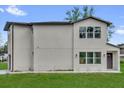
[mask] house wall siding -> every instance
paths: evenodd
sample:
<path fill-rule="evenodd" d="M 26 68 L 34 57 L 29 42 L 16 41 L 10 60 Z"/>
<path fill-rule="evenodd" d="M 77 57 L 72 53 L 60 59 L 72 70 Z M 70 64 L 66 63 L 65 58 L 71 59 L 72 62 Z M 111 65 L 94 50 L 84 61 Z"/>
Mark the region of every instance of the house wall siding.
<path fill-rule="evenodd" d="M 33 25 L 34 35 L 34 70 L 36 71 L 57 70 L 71 70 L 72 68 L 72 26 L 70 25 L 42 25 Z"/>
<path fill-rule="evenodd" d="M 60 70 L 66 70 L 83 71 L 106 71 L 107 69 L 107 53 L 109 52 L 113 53 L 114 60 L 113 63 L 114 63 L 113 68 L 115 70 L 120 70 L 119 60 L 119 54 L 120 52 L 118 48 L 111 46 L 106 44 L 107 36 L 107 24 L 104 23 L 93 19 L 86 19 L 88 20 L 81 21 L 72 25 L 40 25 L 36 24 L 31 26 L 23 25 L 14 25 L 14 71 L 26 71 L 30 70 L 39 71 Z M 101 28 L 101 38 L 99 39 L 92 38 L 90 39 L 80 39 L 79 36 L 79 30 L 80 26 L 100 26 Z M 79 53 L 82 52 L 101 52 L 101 64 L 79 64 Z M 12 53 L 11 48 L 11 41 L 9 41 L 9 53 Z M 11 30 L 9 34 L 9 36 L 11 36 Z"/>
<path fill-rule="evenodd" d="M 29 26 L 18 25 L 14 25 L 14 71 L 27 71 L 31 69 L 31 64 L 33 60 L 32 58 L 33 58 L 32 52 L 33 50 L 33 43 L 32 39 L 33 33 L 32 35 L 31 27 Z"/>
<path fill-rule="evenodd" d="M 8 56 L 9 54 L 8 59 L 8 61 L 7 59 L 8 63 L 8 68 L 11 72 L 12 70 L 12 26 L 10 26 L 10 31 L 8 31 Z M 11 57 L 9 57 L 9 56 L 10 56 Z"/>
<path fill-rule="evenodd" d="M 107 43 L 107 24 L 103 23 L 104 22 L 97 21 L 93 19 L 87 19 L 87 20 L 79 22 L 75 24 L 74 25 L 74 54 L 73 58 L 74 62 L 74 70 L 77 71 L 106 71 L 107 69 L 107 55 L 106 55 L 108 50 L 118 51 L 117 50 L 119 49 L 117 48 L 116 48 L 109 46 L 105 43 Z M 91 39 L 87 38 L 84 39 L 79 37 L 79 28 L 82 26 L 87 26 L 85 27 L 92 26 L 94 27 L 97 26 L 101 27 L 101 38 L 98 39 L 92 38 Z M 82 52 L 101 52 L 101 64 L 79 64 L 79 53 Z M 77 56 L 77 57 L 74 56 L 78 55 Z"/>

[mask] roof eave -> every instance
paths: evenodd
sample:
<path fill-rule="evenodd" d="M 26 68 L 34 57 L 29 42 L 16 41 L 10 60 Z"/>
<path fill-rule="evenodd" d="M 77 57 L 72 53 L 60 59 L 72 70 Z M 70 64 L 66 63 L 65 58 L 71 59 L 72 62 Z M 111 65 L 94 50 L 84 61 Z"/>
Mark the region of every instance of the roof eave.
<path fill-rule="evenodd" d="M 91 16 L 83 19 L 81 19 L 77 21 L 71 23 L 76 23 L 90 18 L 103 22 L 107 24 L 107 26 L 110 26 L 112 23 L 108 21 L 102 20 L 102 19 Z"/>
<path fill-rule="evenodd" d="M 120 47 L 116 46 L 116 45 L 109 43 L 106 44 L 109 45 L 120 49 Z"/>
<path fill-rule="evenodd" d="M 25 23 L 11 22 L 6 22 L 6 24 L 4 28 L 4 31 L 9 31 L 10 26 L 13 25 L 31 25 L 29 26 L 34 25 L 41 25 L 39 24 L 46 25 L 72 25 L 72 23 L 68 22 L 37 22 Z"/>

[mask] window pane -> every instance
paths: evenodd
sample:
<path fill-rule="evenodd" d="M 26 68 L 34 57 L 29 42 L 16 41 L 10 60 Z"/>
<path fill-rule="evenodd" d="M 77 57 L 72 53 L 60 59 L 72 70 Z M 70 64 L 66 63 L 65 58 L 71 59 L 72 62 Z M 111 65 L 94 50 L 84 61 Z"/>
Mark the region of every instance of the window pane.
<path fill-rule="evenodd" d="M 87 52 L 87 64 L 93 64 L 93 52 Z"/>
<path fill-rule="evenodd" d="M 95 52 L 94 55 L 94 63 L 97 64 L 101 64 L 101 52 Z"/>
<path fill-rule="evenodd" d="M 87 32 L 93 32 L 93 27 L 88 27 L 87 30 Z"/>
<path fill-rule="evenodd" d="M 93 38 L 93 27 L 88 27 L 87 30 L 87 38 Z"/>
<path fill-rule="evenodd" d="M 85 38 L 86 36 L 86 27 L 80 27 L 79 32 L 79 37 L 81 38 Z"/>
<path fill-rule="evenodd" d="M 80 30 L 78 31 L 82 32 L 86 32 L 86 27 L 80 27 Z"/>
<path fill-rule="evenodd" d="M 93 38 L 93 33 L 89 33 L 88 31 L 87 36 L 87 38 Z"/>
<path fill-rule="evenodd" d="M 93 58 L 87 58 L 87 64 L 93 64 Z"/>
<path fill-rule="evenodd" d="M 81 57 L 80 58 L 80 64 L 86 64 L 86 59 Z"/>
<path fill-rule="evenodd" d="M 80 32 L 80 38 L 86 38 L 86 33 L 84 33 Z"/>
<path fill-rule="evenodd" d="M 86 64 L 86 52 L 80 52 L 80 64 Z"/>
<path fill-rule="evenodd" d="M 97 64 L 101 64 L 101 58 L 96 59 L 98 58 L 96 58 L 94 61 L 96 61 L 93 63 Z"/>
<path fill-rule="evenodd" d="M 96 52 L 94 53 L 95 57 L 101 57 L 101 52 Z"/>
<path fill-rule="evenodd" d="M 95 27 L 95 32 L 101 32 L 101 27 Z"/>
<path fill-rule="evenodd" d="M 93 57 L 93 52 L 87 52 L 87 57 Z"/>
<path fill-rule="evenodd" d="M 80 52 L 80 57 L 86 57 L 86 52 Z"/>
<path fill-rule="evenodd" d="M 100 38 L 101 36 L 101 27 L 95 27 L 95 38 Z"/>
<path fill-rule="evenodd" d="M 95 33 L 95 38 L 100 38 L 101 36 L 101 34 L 99 33 Z"/>

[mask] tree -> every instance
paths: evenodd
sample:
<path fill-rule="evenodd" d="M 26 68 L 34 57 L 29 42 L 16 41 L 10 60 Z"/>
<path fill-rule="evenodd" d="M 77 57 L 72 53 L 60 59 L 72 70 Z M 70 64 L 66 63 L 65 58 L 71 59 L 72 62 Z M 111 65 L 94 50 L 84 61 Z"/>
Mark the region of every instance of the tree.
<path fill-rule="evenodd" d="M 82 18 L 85 18 L 93 15 L 94 13 L 94 8 L 92 6 L 91 8 L 87 6 L 84 6 L 83 9 Z"/>
<path fill-rule="evenodd" d="M 79 20 L 81 16 L 81 13 L 79 8 L 77 7 L 75 7 L 71 10 L 66 12 L 67 17 L 65 19 L 71 22 L 74 22 Z"/>
<path fill-rule="evenodd" d="M 7 53 L 8 51 L 8 42 L 5 42 L 4 47 L 3 45 L 4 51 L 4 53 Z"/>
<path fill-rule="evenodd" d="M 83 9 L 83 11 L 79 11 L 81 10 L 77 7 L 74 7 L 73 9 L 66 12 L 67 17 L 65 19 L 71 22 L 74 22 L 80 20 L 80 19 L 88 17 L 93 15 L 94 13 L 94 9 L 92 6 L 91 8 L 87 6 L 84 6 Z"/>
<path fill-rule="evenodd" d="M 8 43 L 6 41 L 4 45 L 0 47 L 0 54 L 3 54 L 8 52 Z"/>
<path fill-rule="evenodd" d="M 111 41 L 109 40 L 111 39 L 113 34 L 114 34 L 115 30 L 114 31 L 115 26 L 114 25 L 110 25 L 108 28 L 107 39 L 107 41 Z"/>

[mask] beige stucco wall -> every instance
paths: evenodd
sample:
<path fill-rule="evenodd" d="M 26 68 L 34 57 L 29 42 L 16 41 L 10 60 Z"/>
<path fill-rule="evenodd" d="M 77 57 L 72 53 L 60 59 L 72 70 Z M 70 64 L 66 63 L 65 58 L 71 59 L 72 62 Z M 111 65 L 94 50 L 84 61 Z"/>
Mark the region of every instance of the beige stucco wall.
<path fill-rule="evenodd" d="M 103 23 L 104 22 L 97 21 L 93 19 L 87 19 L 87 20 L 79 22 L 75 24 L 74 25 L 74 54 L 73 58 L 74 62 L 74 70 L 77 71 L 106 71 L 107 69 L 107 55 L 106 55 L 108 50 L 118 51 L 120 49 L 110 46 L 109 47 L 106 43 L 108 42 L 106 42 L 107 38 L 107 24 Z M 90 26 L 100 26 L 101 28 L 101 37 L 102 38 L 98 39 L 93 38 L 89 39 L 90 38 L 86 39 L 88 38 L 83 39 L 79 38 L 79 28 L 82 26 L 87 26 L 85 27 Z M 102 56 L 101 54 L 101 64 L 79 64 L 79 53 L 82 52 L 101 52 Z M 116 62 L 118 64 L 119 64 L 117 60 Z M 77 55 L 77 57 L 74 56 Z"/>
<path fill-rule="evenodd" d="M 18 25 L 14 25 L 14 71 L 26 71 L 31 69 L 33 58 L 32 60 L 33 56 L 32 54 L 33 48 L 33 37 L 32 39 L 33 35 L 31 29 L 31 27 L 29 26 Z"/>
<path fill-rule="evenodd" d="M 72 68 L 72 26 L 70 25 L 33 25 L 34 39 L 34 70 L 38 71 L 43 70 L 71 70 Z"/>
<path fill-rule="evenodd" d="M 109 52 L 113 53 L 113 69 L 116 70 L 120 71 L 120 49 L 115 47 L 113 47 L 109 45 L 107 45 L 106 48 L 107 52 Z"/>
<path fill-rule="evenodd" d="M 31 26 L 23 25 L 14 25 L 14 71 L 25 71 L 30 70 L 39 71 L 58 70 L 70 70 L 74 69 L 74 71 L 106 71 L 107 69 L 107 52 L 112 52 L 113 54 L 114 59 L 113 64 L 114 70 L 120 70 L 119 60 L 119 49 L 115 47 L 106 44 L 107 36 L 107 26 L 105 23 L 91 19 L 87 19 L 87 20 L 76 23 L 73 25 L 35 25 Z M 82 26 L 100 26 L 101 28 L 101 38 L 99 39 L 94 39 L 96 38 L 90 39 L 80 39 L 79 36 L 79 27 Z M 79 64 L 79 52 L 100 52 L 102 53 L 101 58 L 101 64 Z M 7 42 L 11 45 L 11 43 L 11 37 L 9 37 L 10 40 Z M 8 35 L 11 36 L 11 32 L 12 31 L 8 32 Z M 11 53 L 11 46 L 9 48 L 9 53 Z M 77 53 L 77 58 L 76 56 Z"/>
<path fill-rule="evenodd" d="M 11 72 L 12 70 L 12 62 L 11 64 L 12 60 L 12 26 L 10 26 L 10 31 L 6 32 L 8 33 L 8 60 L 7 58 L 8 64 L 8 68 Z M 11 57 L 9 59 L 9 54 Z M 9 69 L 9 67 L 10 67 L 10 68 Z"/>
<path fill-rule="evenodd" d="M 86 49 L 91 48 L 98 48 L 96 49 L 101 48 L 105 48 L 105 46 L 107 38 L 107 24 L 104 23 L 93 19 L 89 19 L 82 21 L 74 24 L 74 48 L 88 48 Z M 87 26 L 85 27 L 90 26 L 96 27 L 94 26 L 100 26 L 101 28 L 101 38 L 100 39 L 90 38 L 92 39 L 87 38 L 89 39 L 85 38 L 87 39 L 80 39 L 79 36 L 79 28 L 82 26 Z"/>

